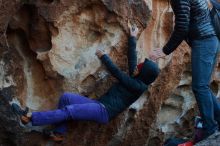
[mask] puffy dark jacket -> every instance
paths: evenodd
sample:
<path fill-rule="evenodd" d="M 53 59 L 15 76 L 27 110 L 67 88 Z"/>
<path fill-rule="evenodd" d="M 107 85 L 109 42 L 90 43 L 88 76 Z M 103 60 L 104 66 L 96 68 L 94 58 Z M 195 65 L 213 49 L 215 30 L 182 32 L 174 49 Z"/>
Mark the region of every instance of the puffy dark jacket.
<path fill-rule="evenodd" d="M 207 1 L 205 0 L 171 0 L 171 5 L 173 9 L 175 16 L 175 25 L 174 30 L 171 36 L 169 41 L 167 43 L 163 48 L 163 52 L 168 55 L 176 49 L 184 39 L 190 40 L 195 39 L 201 39 L 216 35 L 213 27 L 211 23 L 210 13 L 208 7 Z"/>
<path fill-rule="evenodd" d="M 134 77 L 132 77 L 132 75 L 137 65 L 136 43 L 136 39 L 134 37 L 130 37 L 129 40 L 128 58 L 129 70 L 129 74 L 131 75 L 128 75 L 119 69 L 111 60 L 107 55 L 103 55 L 101 59 L 113 76 L 117 78 L 118 82 L 113 85 L 108 91 L 108 92 L 99 98 L 98 101 L 102 103 L 106 108 L 108 112 L 109 116 L 109 119 L 111 119 L 123 111 L 140 97 L 147 88 L 149 84 L 150 84 L 155 80 L 159 73 L 159 69 L 157 65 L 153 62 L 147 59 L 146 58 L 142 69 L 138 76 Z"/>

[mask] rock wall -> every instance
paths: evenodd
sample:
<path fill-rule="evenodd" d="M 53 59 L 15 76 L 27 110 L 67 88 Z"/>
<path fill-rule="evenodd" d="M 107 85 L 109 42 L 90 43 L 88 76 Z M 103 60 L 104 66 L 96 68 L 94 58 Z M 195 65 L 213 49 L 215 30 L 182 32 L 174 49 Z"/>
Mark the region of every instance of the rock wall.
<path fill-rule="evenodd" d="M 47 110 L 55 108 L 60 95 L 64 92 L 76 92 L 94 99 L 105 93 L 115 80 L 100 62 L 95 55 L 96 48 L 104 50 L 123 71 L 127 72 L 127 59 L 126 55 L 128 36 L 128 21 L 138 26 L 141 32 L 138 41 L 138 61 L 141 62 L 148 56 L 149 49 L 162 47 L 169 37 L 171 31 L 173 26 L 173 14 L 166 0 L 89 0 L 40 0 L 36 1 L 32 0 L 9 0 L 0 2 L 0 80 L 1 97 L 0 104 L 1 123 L 0 130 L 0 145 L 25 145 L 29 146 L 36 145 L 57 145 L 43 138 L 39 131 L 45 127 L 21 127 L 17 118 L 10 109 L 10 102 L 16 102 L 24 106 L 28 106 L 33 111 Z M 190 49 L 184 42 L 173 54 L 164 59 L 159 60 L 159 65 L 163 69 L 158 79 L 141 98 L 107 125 L 101 125 L 90 122 L 70 122 L 69 127 L 69 132 L 66 139 L 63 144 L 67 146 L 73 145 L 80 146 L 101 146 L 105 145 L 114 146 L 120 145 L 127 146 L 140 146 L 144 145 L 153 146 L 158 146 L 168 137 L 173 136 L 192 137 L 192 129 L 193 117 L 197 112 L 194 99 L 191 89 Z M 213 78 L 212 87 L 219 96 L 219 64 Z"/>
<path fill-rule="evenodd" d="M 220 133 L 217 133 L 209 137 L 205 140 L 202 141 L 196 144 L 196 146 L 212 146 L 217 145 L 215 146 L 219 145 L 220 135 Z"/>
<path fill-rule="evenodd" d="M 92 94 L 96 96 L 97 93 L 93 93 L 96 84 L 101 84 L 102 79 L 107 79 L 108 73 L 102 68 L 99 59 L 94 55 L 97 48 L 104 50 L 114 58 L 115 62 L 119 62 L 119 66 L 126 68 L 126 58 L 125 54 L 128 31 L 127 22 L 130 20 L 137 23 L 142 30 L 144 29 L 150 12 L 145 2 L 140 1 L 133 4 L 133 1 L 129 2 L 120 1 L 122 8 L 114 1 L 96 1 L 50 1 L 25 1 L 24 3 L 13 17 L 11 17 L 6 33 L 9 46 L 16 50 L 17 56 L 20 57 L 20 64 L 23 69 L 22 76 L 26 81 L 23 86 L 19 91 L 18 96 L 22 103 L 28 106 L 33 110 L 46 109 L 50 107 L 58 101 L 56 99 L 62 91 L 72 91 L 84 94 L 88 96 Z M 44 102 L 52 103 L 41 107 Z"/>

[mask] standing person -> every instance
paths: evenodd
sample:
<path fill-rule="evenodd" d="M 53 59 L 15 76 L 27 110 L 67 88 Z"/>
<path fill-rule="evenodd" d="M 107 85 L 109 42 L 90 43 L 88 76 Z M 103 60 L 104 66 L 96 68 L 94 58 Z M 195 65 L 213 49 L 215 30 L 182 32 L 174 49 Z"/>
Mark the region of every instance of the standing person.
<path fill-rule="evenodd" d="M 159 69 L 157 65 L 152 60 L 147 59 L 141 64 L 137 65 L 136 39 L 138 32 L 137 26 L 134 28 L 130 28 L 130 32 L 128 54 L 129 75 L 121 71 L 111 60 L 108 56 L 101 51 L 97 50 L 96 54 L 101 60 L 114 77 L 118 79 L 118 82 L 112 85 L 112 87 L 102 96 L 97 100 L 92 100 L 86 97 L 77 94 L 71 93 L 64 93 L 60 98 L 58 105 L 58 109 L 49 111 L 41 112 L 36 112 L 28 113 L 28 111 L 21 108 L 16 104 L 12 104 L 12 108 L 19 116 L 22 123 L 25 124 L 31 122 L 33 126 L 37 126 L 53 124 L 57 127 L 48 134 L 51 139 L 58 142 L 64 139 L 63 135 L 67 132 L 66 122 L 70 120 L 84 121 L 85 120 L 98 122 L 96 123 L 106 124 L 124 110 L 137 100 L 148 87 L 157 77 L 159 73 Z"/>
<path fill-rule="evenodd" d="M 170 0 L 171 5 L 175 16 L 175 26 L 171 36 L 169 40 L 163 48 L 154 50 L 150 56 L 151 59 L 157 59 L 163 57 L 172 53 L 180 44 L 185 39 L 191 48 L 192 56 L 191 55 L 192 75 L 192 89 L 194 93 L 202 118 L 204 122 L 204 132 L 203 139 L 209 136 L 214 133 L 219 129 L 220 119 L 220 106 L 216 98 L 210 88 L 210 83 L 211 77 L 215 63 L 217 54 L 219 42 L 211 22 L 210 13 L 207 2 L 206 0 Z"/>

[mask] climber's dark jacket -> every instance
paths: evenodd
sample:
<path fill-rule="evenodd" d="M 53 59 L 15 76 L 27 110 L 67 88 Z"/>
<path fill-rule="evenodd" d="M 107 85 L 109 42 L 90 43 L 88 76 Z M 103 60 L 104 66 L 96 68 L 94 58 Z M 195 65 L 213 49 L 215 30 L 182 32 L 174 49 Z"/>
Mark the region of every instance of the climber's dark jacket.
<path fill-rule="evenodd" d="M 168 55 L 176 49 L 185 38 L 186 42 L 188 40 L 201 39 L 216 35 L 213 27 L 211 23 L 210 13 L 208 7 L 207 1 L 205 0 L 171 0 L 171 5 L 173 9 L 175 16 L 175 25 L 174 30 L 168 42 L 163 48 L 163 52 Z"/>
<path fill-rule="evenodd" d="M 157 65 L 153 62 L 147 59 L 146 58 L 143 67 L 140 72 L 138 76 L 134 77 L 132 77 L 132 75 L 137 65 L 136 41 L 136 38 L 130 36 L 129 41 L 128 58 L 129 72 L 130 76 L 125 73 L 118 68 L 111 60 L 107 55 L 103 55 L 101 58 L 102 61 L 105 65 L 112 75 L 118 79 L 118 82 L 113 85 L 108 91 L 107 93 L 102 96 L 97 100 L 100 102 L 105 106 L 107 110 L 109 115 L 109 119 L 111 119 L 123 111 L 134 102 L 138 99 L 147 88 L 149 84 L 150 84 L 155 80 L 159 73 L 159 69 Z"/>

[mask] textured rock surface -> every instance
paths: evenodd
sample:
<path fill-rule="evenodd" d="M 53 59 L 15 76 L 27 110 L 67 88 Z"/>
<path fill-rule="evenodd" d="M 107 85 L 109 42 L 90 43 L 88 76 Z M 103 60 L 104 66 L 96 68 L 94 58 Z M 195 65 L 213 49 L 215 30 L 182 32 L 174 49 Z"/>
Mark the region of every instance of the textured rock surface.
<path fill-rule="evenodd" d="M 3 120 L 3 126 L 9 126 L 6 130 L 2 130 L 3 140 L 1 144 L 6 143 L 11 140 L 19 145 L 33 145 L 37 142 L 31 139 L 35 136 L 41 144 L 45 144 L 44 140 L 39 137 L 37 133 L 25 133 L 25 130 L 31 130 L 28 128 L 21 128 L 17 122 L 16 118 L 10 113 L 9 101 L 18 102 L 22 105 L 30 107 L 31 110 L 44 110 L 51 109 L 55 107 L 60 94 L 64 91 L 68 91 L 77 92 L 93 98 L 95 98 L 104 93 L 112 83 L 112 79 L 95 55 L 96 49 L 102 49 L 106 51 L 120 67 L 125 71 L 127 70 L 126 61 L 126 56 L 128 29 L 128 20 L 137 24 L 141 31 L 145 29 L 150 13 L 149 2 L 141 1 L 123 1 L 95 0 L 89 1 L 85 0 L 77 1 L 64 0 L 58 1 L 52 1 L 44 0 L 36 1 L 28 0 L 16 1 L 11 0 L 7 1 L 0 1 L 1 11 L 0 15 L 1 61 L 1 79 L 0 84 L 3 96 L 4 103 L 1 104 L 3 109 L 1 113 L 3 115 L 9 114 L 9 120 Z M 87 143 L 96 144 L 106 144 L 121 124 L 123 117 L 119 120 L 117 120 L 108 126 L 101 126 L 99 138 L 91 143 L 91 139 L 93 139 L 93 135 L 87 135 L 83 133 L 81 126 L 85 126 L 84 130 L 90 133 L 92 129 L 98 129 L 96 123 L 92 126 L 86 124 L 73 125 L 75 130 L 81 138 L 76 138 L 75 133 L 70 133 L 69 139 L 67 139 L 68 145 L 76 144 L 77 145 L 87 145 Z M 8 131 L 15 135 L 15 139 L 6 137 Z M 17 126 L 14 132 L 10 129 L 13 125 Z M 10 125 L 5 124 L 11 119 L 13 119 Z M 86 135 L 88 138 L 87 142 L 80 139 L 86 139 Z M 103 136 L 104 132 L 108 136 Z M 71 139 L 75 137 L 73 142 Z"/>
<path fill-rule="evenodd" d="M 195 146 L 218 146 L 220 142 L 220 133 L 217 133 L 211 136 L 207 139 L 196 144 Z"/>
<path fill-rule="evenodd" d="M 92 94 L 96 97 L 96 93 L 93 93 L 95 85 L 100 84 L 102 79 L 107 79 L 108 73 L 102 69 L 100 62 L 94 54 L 97 49 L 102 49 L 111 54 L 116 62 L 123 68 L 126 69 L 126 56 L 124 55 L 126 51 L 128 30 L 127 25 L 128 20 L 137 23 L 141 30 L 145 28 L 150 12 L 145 2 L 141 1 L 134 2 L 132 1 L 126 2 L 122 1 L 118 1 L 121 5 L 116 4 L 116 1 L 102 1 L 98 0 L 90 1 L 70 1 L 27 1 L 11 19 L 8 26 L 7 34 L 9 45 L 16 50 L 21 60 L 21 67 L 23 67 L 23 76 L 26 80 L 23 90 L 19 90 L 18 97 L 20 97 L 24 104 L 28 105 L 32 110 L 40 110 L 43 102 L 49 102 L 58 96 L 61 90 L 78 92 L 89 96 Z M 42 108 L 48 108 L 52 106 L 48 104 Z M 49 84 L 49 89 L 45 88 Z"/>
<path fill-rule="evenodd" d="M 111 85 L 115 81 L 101 64 L 95 55 L 96 49 L 103 49 L 111 56 L 113 60 L 123 71 L 127 71 L 127 60 L 126 56 L 128 31 L 127 23 L 129 19 L 133 23 L 137 24 L 141 32 L 138 42 L 139 63 L 147 56 L 151 48 L 157 48 L 162 47 L 172 31 L 173 21 L 173 15 L 166 0 L 90 0 L 19 0 L 0 1 L 0 87 L 1 91 L 0 110 L 0 145 L 25 145 L 29 146 L 36 145 L 57 145 L 42 138 L 42 136 L 38 131 L 43 127 L 27 127 L 25 128 L 19 125 L 17 118 L 12 112 L 9 104 L 11 101 L 19 103 L 24 106 L 28 106 L 33 110 L 45 110 L 55 108 L 58 98 L 64 91 L 77 92 L 91 98 L 96 98 L 103 94 Z M 162 68 L 166 66 L 162 71 L 158 79 L 141 98 L 126 111 L 121 114 L 107 125 L 101 125 L 89 122 L 71 122 L 69 126 L 70 128 L 67 138 L 63 143 L 67 146 L 73 145 L 80 146 L 101 146 L 105 145 L 114 146 L 120 145 L 127 146 L 158 146 L 167 138 L 171 136 L 184 137 L 192 137 L 192 132 L 193 118 L 197 111 L 191 88 L 190 50 L 184 42 L 173 54 L 165 59 L 161 59 L 159 63 Z M 213 77 L 212 87 L 216 95 L 220 94 L 219 84 L 220 82 L 219 73 L 219 63 L 217 63 L 217 68 Z"/>

